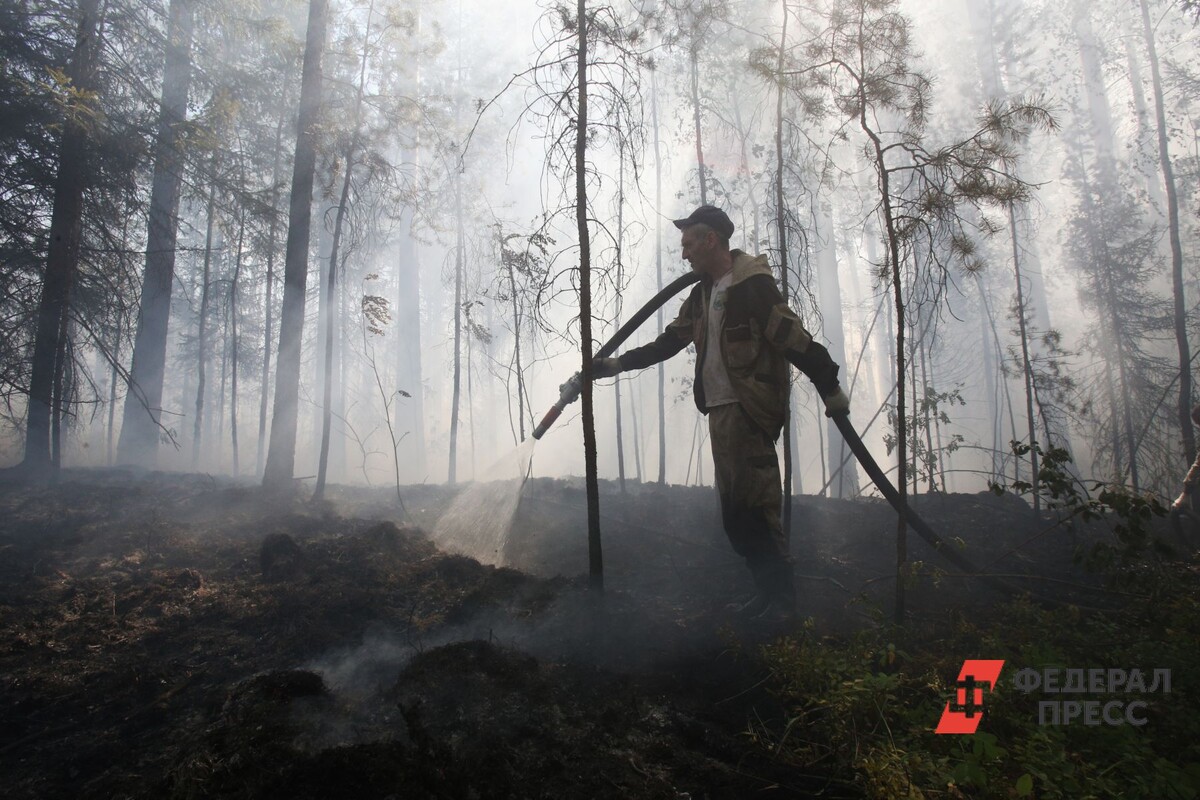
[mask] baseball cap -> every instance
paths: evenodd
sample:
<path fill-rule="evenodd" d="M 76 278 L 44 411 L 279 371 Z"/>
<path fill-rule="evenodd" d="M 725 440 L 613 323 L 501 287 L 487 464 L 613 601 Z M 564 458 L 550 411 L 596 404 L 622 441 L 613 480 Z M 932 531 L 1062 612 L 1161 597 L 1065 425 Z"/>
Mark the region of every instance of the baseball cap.
<path fill-rule="evenodd" d="M 731 237 L 735 229 L 734 224 L 723 210 L 711 205 L 701 205 L 686 218 L 673 220 L 674 225 L 681 230 L 696 224 L 704 224 L 721 234 L 727 239 Z"/>

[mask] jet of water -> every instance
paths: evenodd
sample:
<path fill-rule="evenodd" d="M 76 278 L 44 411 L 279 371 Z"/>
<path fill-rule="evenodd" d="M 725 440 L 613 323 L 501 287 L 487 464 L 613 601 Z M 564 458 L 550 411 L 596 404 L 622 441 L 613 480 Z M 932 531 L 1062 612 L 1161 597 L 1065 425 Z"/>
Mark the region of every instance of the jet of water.
<path fill-rule="evenodd" d="M 465 555 L 487 564 L 504 566 L 504 554 L 523 486 L 530 473 L 533 450 L 537 440 L 530 438 L 500 458 L 483 473 L 482 480 L 477 480 L 463 488 L 437 522 L 432 535 L 433 541 L 440 549 Z"/>

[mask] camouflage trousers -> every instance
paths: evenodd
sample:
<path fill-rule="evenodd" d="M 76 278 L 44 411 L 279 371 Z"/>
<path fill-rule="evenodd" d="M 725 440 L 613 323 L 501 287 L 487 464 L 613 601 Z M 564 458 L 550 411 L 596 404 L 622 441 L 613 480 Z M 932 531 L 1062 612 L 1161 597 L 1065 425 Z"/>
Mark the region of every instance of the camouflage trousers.
<path fill-rule="evenodd" d="M 734 551 L 745 559 L 760 592 L 788 603 L 794 602 L 794 581 L 788 541 L 782 530 L 781 519 L 782 489 L 780 471 L 774 441 L 753 422 L 739 404 L 733 403 L 708 409 L 710 437 L 724 528 Z"/>

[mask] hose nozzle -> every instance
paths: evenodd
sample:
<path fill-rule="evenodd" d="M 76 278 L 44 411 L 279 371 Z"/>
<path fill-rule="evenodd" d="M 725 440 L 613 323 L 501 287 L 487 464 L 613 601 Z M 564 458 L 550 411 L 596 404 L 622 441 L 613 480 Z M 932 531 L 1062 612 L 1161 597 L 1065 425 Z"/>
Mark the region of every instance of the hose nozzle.
<path fill-rule="evenodd" d="M 549 410 L 535 429 L 532 435 L 534 439 L 540 439 L 546 431 L 558 418 L 566 406 L 577 400 L 582 390 L 582 376 L 581 372 L 577 372 L 560 386 L 560 398 Z"/>

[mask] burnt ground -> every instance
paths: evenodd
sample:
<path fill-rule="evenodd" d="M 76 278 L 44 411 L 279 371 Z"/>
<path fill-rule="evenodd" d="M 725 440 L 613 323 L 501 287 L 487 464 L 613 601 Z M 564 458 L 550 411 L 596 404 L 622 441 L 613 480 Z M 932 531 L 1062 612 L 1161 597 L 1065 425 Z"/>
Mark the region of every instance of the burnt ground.
<path fill-rule="evenodd" d="M 0 769 L 8 798 L 650 797 L 854 796 L 849 788 L 778 763 L 746 733 L 754 726 L 785 726 L 785 713 L 769 689 L 755 646 L 781 636 L 838 637 L 882 619 L 892 593 L 895 517 L 883 502 L 797 499 L 793 535 L 803 617 L 795 622 L 740 622 L 725 606 L 752 590 L 747 574 L 724 540 L 713 490 L 629 484 L 624 495 L 609 483 L 602 490 L 606 590 L 601 601 L 588 591 L 583 485 L 535 479 L 525 489 L 502 569 L 438 551 L 424 535 L 453 495 L 447 487 L 407 487 L 405 521 L 388 490 L 337 488 L 325 504 L 266 502 L 257 489 L 200 476 L 79 471 L 48 487 L 0 485 Z M 918 510 L 974 558 L 1001 573 L 1040 570 L 1065 584 L 1091 581 L 1070 563 L 1071 538 L 1032 523 L 1027 506 L 1012 498 L 954 495 L 916 500 Z M 998 596 L 961 577 L 928 574 L 916 580 L 909 604 L 917 616 L 953 606 L 986 609 Z M 912 535 L 912 557 L 932 568 L 938 557 Z"/>

